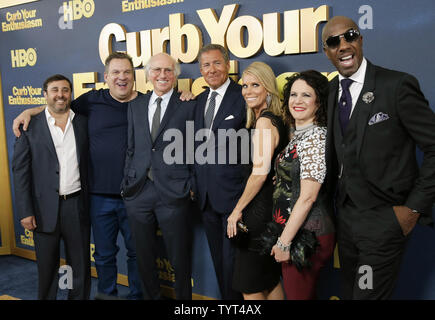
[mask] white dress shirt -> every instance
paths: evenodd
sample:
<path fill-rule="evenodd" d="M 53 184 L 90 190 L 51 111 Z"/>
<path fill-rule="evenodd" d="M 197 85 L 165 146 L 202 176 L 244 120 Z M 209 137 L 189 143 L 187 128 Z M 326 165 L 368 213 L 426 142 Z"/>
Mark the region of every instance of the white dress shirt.
<path fill-rule="evenodd" d="M 157 103 L 156 100 L 159 96 L 153 91 L 153 92 L 150 98 L 148 108 L 148 116 L 150 133 L 151 133 L 152 127 L 152 123 L 153 117 L 157 107 Z M 172 89 L 165 94 L 159 97 L 162 98 L 161 104 L 160 121 L 161 122 L 162 120 L 166 110 L 172 94 L 174 90 L 175 89 Z"/>
<path fill-rule="evenodd" d="M 356 105 L 358 99 L 363 87 L 367 66 L 367 60 L 363 57 L 362 63 L 361 64 L 358 70 L 351 76 L 348 78 L 354 81 L 351 85 L 349 89 L 352 99 L 352 108 L 349 117 L 350 118 Z M 339 83 L 340 83 L 339 87 L 338 100 L 340 99 L 342 93 L 341 82 L 342 79 L 346 79 L 340 73 L 339 76 Z"/>
<path fill-rule="evenodd" d="M 55 118 L 52 117 L 47 107 L 45 109 L 45 113 L 48 125 L 56 152 L 59 164 L 59 195 L 67 195 L 81 190 L 80 174 L 76 149 L 76 144 L 74 130 L 72 123 L 72 121 L 75 115 L 73 111 L 69 109 L 69 114 L 66 126 L 64 131 L 59 127 L 55 125 Z"/>

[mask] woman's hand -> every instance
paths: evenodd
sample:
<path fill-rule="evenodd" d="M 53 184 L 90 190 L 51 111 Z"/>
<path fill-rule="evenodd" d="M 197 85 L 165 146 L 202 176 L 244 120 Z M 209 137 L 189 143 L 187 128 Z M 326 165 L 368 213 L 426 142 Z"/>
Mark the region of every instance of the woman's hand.
<path fill-rule="evenodd" d="M 279 249 L 277 245 L 274 245 L 271 251 L 271 255 L 276 257 L 275 258 L 276 262 L 290 262 L 290 252 L 288 251 L 285 252 L 280 249 Z"/>
<path fill-rule="evenodd" d="M 242 212 L 238 210 L 234 209 L 230 216 L 228 217 L 227 222 L 227 234 L 229 238 L 236 236 L 237 232 L 237 222 L 241 220 L 242 218 Z"/>

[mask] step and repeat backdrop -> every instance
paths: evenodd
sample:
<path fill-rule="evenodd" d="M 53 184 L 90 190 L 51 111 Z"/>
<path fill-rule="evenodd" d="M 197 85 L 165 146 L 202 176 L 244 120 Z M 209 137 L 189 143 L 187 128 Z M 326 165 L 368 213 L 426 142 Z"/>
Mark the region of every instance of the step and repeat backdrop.
<path fill-rule="evenodd" d="M 202 46 L 209 43 L 218 43 L 226 46 L 231 54 L 231 78 L 238 80 L 244 68 L 254 61 L 264 61 L 272 67 L 281 87 L 290 73 L 314 68 L 332 77 L 334 69 L 323 52 L 321 42 L 321 31 L 326 21 L 337 15 L 348 16 L 358 23 L 363 35 L 365 57 L 375 64 L 410 73 L 419 79 L 421 87 L 433 109 L 435 104 L 435 92 L 433 77 L 435 73 L 434 53 L 435 49 L 435 3 L 431 0 L 388 0 L 380 1 L 358 0 L 347 1 L 335 0 L 274 0 L 270 1 L 254 0 L 71 0 L 40 0 L 26 4 L 0 9 L 0 67 L 7 150 L 10 164 L 12 158 L 14 138 L 11 128 L 13 119 L 26 108 L 37 106 L 45 103 L 42 90 L 42 82 L 52 74 L 61 73 L 73 80 L 75 98 L 89 90 L 105 87 L 103 75 L 105 59 L 111 51 L 127 51 L 133 58 L 136 75 L 136 89 L 145 92 L 152 87 L 146 82 L 143 67 L 152 54 L 164 51 L 181 61 L 181 71 L 178 86 L 198 94 L 205 83 L 201 77 L 196 56 Z M 428 227 L 417 226 L 407 249 L 394 299 L 435 299 L 435 231 Z M 195 217 L 192 285 L 195 299 L 220 298 L 212 262 L 199 213 L 191 212 Z M 338 299 L 339 264 L 336 258 L 331 260 L 321 277 L 317 294 L 322 299 Z M 33 233 L 21 227 L 18 220 L 14 218 L 15 247 L 21 252 L 34 249 Z M 163 246 L 161 257 L 156 261 L 163 286 L 170 296 L 174 278 L 173 269 L 165 254 Z M 121 282 L 127 271 L 124 246 L 121 242 L 118 262 Z M 417 151 L 417 156 L 421 161 L 421 154 Z M 95 248 L 91 245 L 91 254 Z"/>

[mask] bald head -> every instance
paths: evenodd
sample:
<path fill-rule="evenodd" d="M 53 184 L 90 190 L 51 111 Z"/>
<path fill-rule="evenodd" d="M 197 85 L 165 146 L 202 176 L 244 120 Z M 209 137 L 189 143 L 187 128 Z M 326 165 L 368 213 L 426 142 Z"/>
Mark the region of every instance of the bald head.
<path fill-rule="evenodd" d="M 148 78 L 148 76 L 153 64 L 156 60 L 163 60 L 170 61 L 172 64 L 175 76 L 175 78 L 179 76 L 181 72 L 179 64 L 177 60 L 175 59 L 170 55 L 164 52 L 162 52 L 154 55 L 150 57 L 150 58 L 145 66 L 146 74 Z"/>
<path fill-rule="evenodd" d="M 322 34 L 322 40 L 325 54 L 341 75 L 345 77 L 350 77 L 358 70 L 363 60 L 363 41 L 356 23 L 350 18 L 342 16 L 335 16 L 329 20 L 323 29 Z M 326 40 L 331 37 L 332 41 L 328 41 L 331 45 L 326 45 Z M 347 33 L 353 30 L 358 31 L 351 34 Z"/>
<path fill-rule="evenodd" d="M 331 31 L 335 29 L 337 25 L 345 25 L 349 28 L 355 29 L 359 31 L 358 25 L 351 19 L 347 17 L 343 16 L 334 16 L 327 22 L 322 31 L 322 43 L 325 43 L 326 40 L 329 36 L 334 35 Z"/>
<path fill-rule="evenodd" d="M 146 66 L 147 73 L 146 74 L 147 78 L 153 85 L 153 90 L 159 97 L 169 92 L 175 86 L 177 82 L 177 78 L 180 73 L 179 65 L 175 59 L 169 55 L 165 53 L 158 53 L 151 57 Z"/>

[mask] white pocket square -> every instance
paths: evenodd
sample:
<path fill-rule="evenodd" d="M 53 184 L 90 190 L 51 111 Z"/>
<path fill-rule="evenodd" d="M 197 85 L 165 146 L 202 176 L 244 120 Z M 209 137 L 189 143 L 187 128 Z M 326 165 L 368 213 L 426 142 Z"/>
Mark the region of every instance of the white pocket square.
<path fill-rule="evenodd" d="M 234 116 L 232 115 L 227 116 L 224 120 L 229 120 L 234 119 Z"/>
<path fill-rule="evenodd" d="M 373 125 L 380 122 L 388 120 L 389 118 L 388 114 L 387 114 L 380 112 L 371 117 L 368 123 L 368 125 Z"/>

